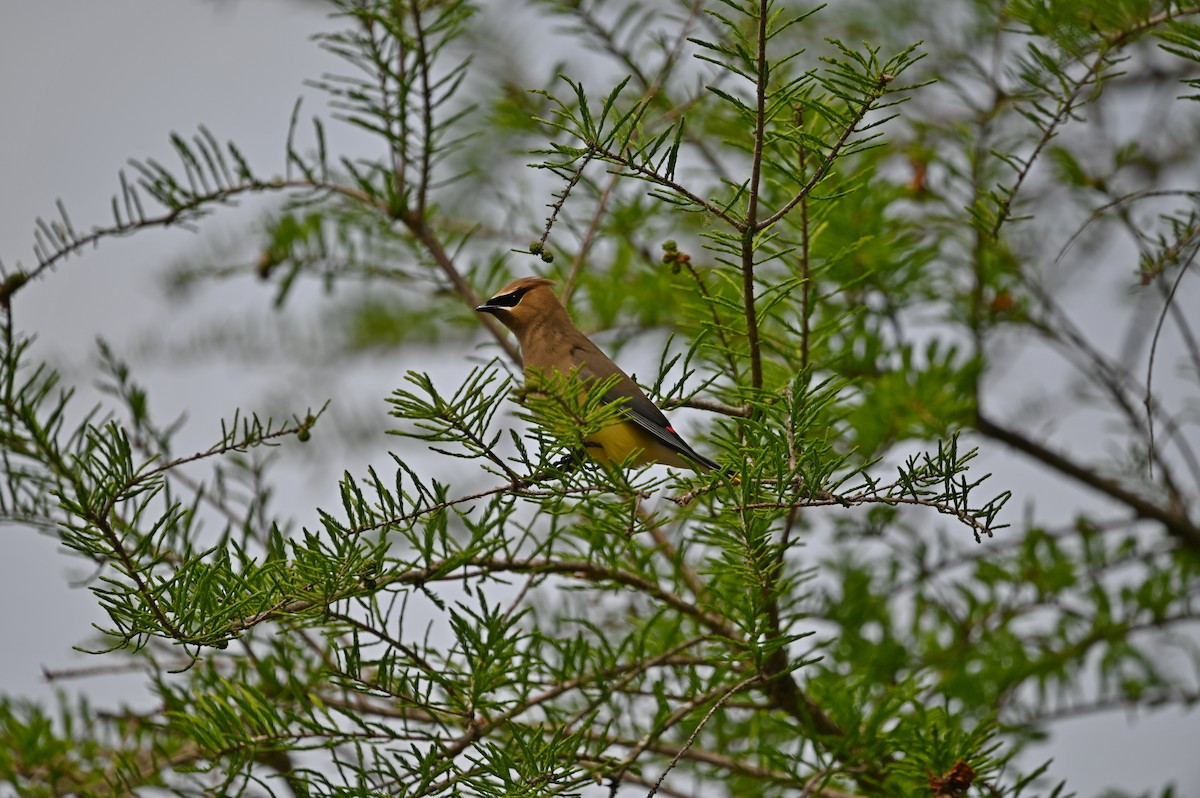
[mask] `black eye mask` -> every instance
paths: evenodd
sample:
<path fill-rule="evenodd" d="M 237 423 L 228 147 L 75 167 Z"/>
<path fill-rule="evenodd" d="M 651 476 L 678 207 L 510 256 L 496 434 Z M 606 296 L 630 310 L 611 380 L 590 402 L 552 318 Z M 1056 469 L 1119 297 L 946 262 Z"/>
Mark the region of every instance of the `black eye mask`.
<path fill-rule="evenodd" d="M 528 292 L 531 288 L 525 287 L 512 292 L 494 297 L 488 301 L 487 305 L 494 307 L 515 307 L 520 301 L 524 294 Z"/>

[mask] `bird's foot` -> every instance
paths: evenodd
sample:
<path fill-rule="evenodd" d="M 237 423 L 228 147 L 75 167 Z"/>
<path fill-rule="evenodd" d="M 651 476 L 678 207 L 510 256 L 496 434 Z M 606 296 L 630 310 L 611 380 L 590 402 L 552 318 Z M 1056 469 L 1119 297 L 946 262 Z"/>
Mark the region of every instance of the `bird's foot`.
<path fill-rule="evenodd" d="M 553 467 L 558 470 L 568 473 L 572 472 L 578 468 L 586 455 L 585 449 L 579 449 L 568 453 L 557 460 L 553 462 Z"/>

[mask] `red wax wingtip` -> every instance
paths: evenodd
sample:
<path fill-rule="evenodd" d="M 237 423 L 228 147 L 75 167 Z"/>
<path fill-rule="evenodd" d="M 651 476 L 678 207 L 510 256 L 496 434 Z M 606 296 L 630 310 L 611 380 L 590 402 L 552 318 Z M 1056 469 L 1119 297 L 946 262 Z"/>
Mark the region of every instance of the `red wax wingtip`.
<path fill-rule="evenodd" d="M 673 427 L 669 425 L 668 424 L 665 428 L 665 429 L 673 434 L 677 434 Z"/>

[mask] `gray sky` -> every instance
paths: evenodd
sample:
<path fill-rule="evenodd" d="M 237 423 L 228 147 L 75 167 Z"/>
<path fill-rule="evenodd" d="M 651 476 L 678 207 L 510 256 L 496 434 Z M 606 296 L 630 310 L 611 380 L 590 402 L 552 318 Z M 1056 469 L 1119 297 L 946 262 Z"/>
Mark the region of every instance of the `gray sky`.
<path fill-rule="evenodd" d="M 127 158 L 155 156 L 170 164 L 169 132 L 192 133 L 201 122 L 222 138 L 235 138 L 252 161 L 277 172 L 289 116 L 303 78 L 318 69 L 323 56 L 307 38 L 324 20 L 307 6 L 269 0 L 239 3 L 65 0 L 57 3 L 5 3 L 0 26 L 0 255 L 6 265 L 32 264 L 32 224 L 38 215 L 52 216 L 56 199 L 62 198 L 78 230 L 111 221 L 108 203 Z M 90 366 L 99 334 L 122 347 L 172 323 L 175 309 L 164 306 L 159 278 L 168 262 L 207 239 L 216 243 L 237 225 L 228 215 L 214 219 L 200 237 L 183 231 L 154 232 L 106 244 L 60 265 L 57 273 L 30 286 L 17 305 L 18 325 L 39 332 L 39 349 L 69 373 Z M 0 633 L 11 636 L 0 650 L 0 683 L 12 694 L 49 699 L 54 691 L 41 677 L 41 669 L 97 664 L 100 660 L 73 653 L 69 647 L 84 642 L 101 613 L 89 591 L 68 588 L 65 580 L 86 578 L 90 571 L 81 561 L 63 556 L 52 538 L 6 528 L 5 556 L 0 561 Z M 181 380 L 151 382 L 152 396 L 169 409 L 193 405 L 202 422 L 227 414 L 234 404 L 227 365 L 208 364 Z M 214 427 L 206 424 L 198 440 L 209 437 Z M 108 682 L 96 683 L 102 696 Z M 27 606 L 36 593 L 37 607 Z"/>
<path fill-rule="evenodd" d="M 289 115 L 304 78 L 317 76 L 330 61 L 307 39 L 324 21 L 313 7 L 280 0 L 223 3 L 141 0 L 57 0 L 53 2 L 8 2 L 0 18 L 0 258 L 8 265 L 31 262 L 33 218 L 53 213 L 55 199 L 63 198 L 78 230 L 109 219 L 108 200 L 117 185 L 116 176 L 128 157 L 170 157 L 169 132 L 191 133 L 203 122 L 221 139 L 232 138 L 264 172 L 279 171 Z M 87 365 L 98 333 L 118 343 L 135 341 L 175 321 L 177 310 L 163 305 L 158 277 L 169 262 L 199 244 L 218 246 L 248 220 L 234 211 L 208 222 L 200 238 L 181 231 L 155 232 L 111 243 L 71 260 L 20 297 L 18 324 L 39 330 L 41 348 L 71 371 Z M 9 693 L 47 700 L 54 694 L 40 670 L 98 663 L 71 651 L 101 618 L 90 592 L 65 585 L 89 574 L 80 562 L 62 556 L 50 538 L 8 528 L 0 568 L 0 682 Z M 1112 715 L 1058 725 L 1045 755 L 1058 758 L 1051 772 L 1087 797 L 1109 783 L 1137 790 L 1175 777 L 1183 795 L 1200 795 L 1200 761 L 1195 757 L 1200 721 L 1173 711 L 1136 718 Z M 264 382 L 223 363 L 208 363 L 157 384 L 150 379 L 155 398 L 168 407 L 191 407 L 198 442 L 208 439 L 209 423 L 262 389 Z M 982 457 L 984 469 L 995 470 L 998 484 L 1026 484 L 1030 490 L 1016 493 L 1012 513 L 1037 491 L 1037 477 L 993 450 Z M 226 309 L 232 301 L 253 310 L 269 305 L 269 294 L 243 288 L 207 293 L 202 299 Z M 386 364 L 354 375 L 382 400 L 394 375 L 414 364 Z M 98 697 L 131 689 L 137 682 L 101 680 L 68 687 L 94 687 Z M 1082 490 L 1057 486 L 1053 498 L 1067 508 L 1088 497 Z"/>

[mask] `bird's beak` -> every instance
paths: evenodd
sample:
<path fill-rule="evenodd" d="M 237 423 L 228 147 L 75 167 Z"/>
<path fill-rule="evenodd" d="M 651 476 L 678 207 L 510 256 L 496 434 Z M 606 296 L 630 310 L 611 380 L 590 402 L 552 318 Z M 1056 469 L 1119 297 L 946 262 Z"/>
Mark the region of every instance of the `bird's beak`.
<path fill-rule="evenodd" d="M 493 305 L 485 303 L 475 307 L 475 312 L 488 313 L 494 315 L 501 309 L 500 306 Z"/>

